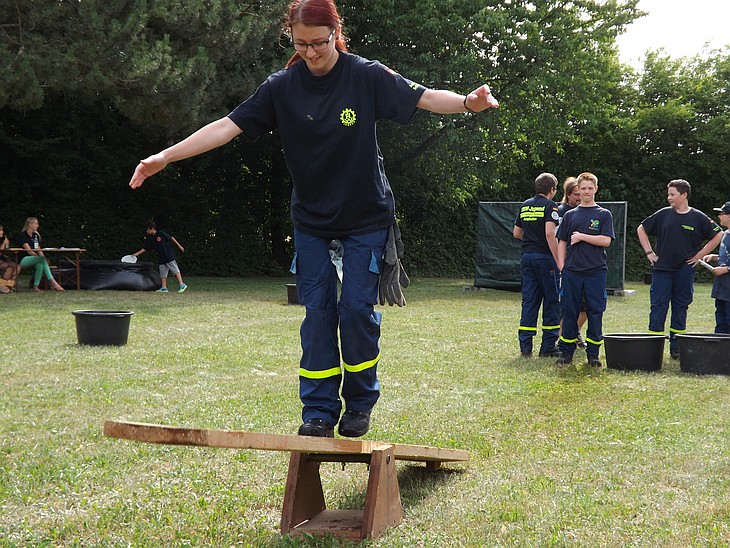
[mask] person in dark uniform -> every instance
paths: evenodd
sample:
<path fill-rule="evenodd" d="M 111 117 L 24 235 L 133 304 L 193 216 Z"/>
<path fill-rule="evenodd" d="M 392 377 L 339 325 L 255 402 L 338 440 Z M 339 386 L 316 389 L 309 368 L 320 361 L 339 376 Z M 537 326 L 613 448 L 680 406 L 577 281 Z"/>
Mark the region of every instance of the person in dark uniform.
<path fill-rule="evenodd" d="M 537 333 L 537 323 L 539 310 L 542 305 L 542 338 L 539 353 L 540 357 L 556 357 L 560 354 L 556 347 L 560 327 L 559 278 L 560 274 L 557 268 L 557 250 L 556 229 L 560 220 L 557 204 L 552 200 L 557 191 L 557 179 L 552 173 L 543 173 L 535 179 L 535 196 L 523 202 L 513 228 L 513 236 L 522 241 L 520 267 L 522 302 L 522 309 L 518 337 L 521 354 L 525 357 L 531 356 L 533 349 L 533 338 Z"/>
<path fill-rule="evenodd" d="M 671 303 L 670 340 L 670 356 L 679 360 L 679 344 L 676 334 L 686 333 L 687 312 L 693 298 L 694 265 L 717 246 L 722 238 L 722 229 L 703 212 L 689 206 L 691 186 L 685 179 L 675 179 L 667 184 L 667 198 L 670 205 L 657 211 L 642 221 L 637 230 L 638 239 L 652 267 L 652 283 L 650 287 L 650 302 L 649 333 L 664 334 L 666 317 Z M 656 254 L 651 244 L 649 236 L 656 236 Z"/>
<path fill-rule="evenodd" d="M 598 178 L 590 172 L 584 172 L 577 177 L 582 203 L 564 214 L 558 232 L 558 265 L 562 274 L 561 287 L 562 329 L 558 344 L 561 354 L 556 363 L 562 366 L 572 363 L 578 336 L 578 319 L 582 303 L 584 302 L 587 316 L 586 350 L 589 366 L 602 367 L 599 357 L 600 348 L 603 344 L 602 317 L 606 307 L 607 256 L 605 250 L 615 238 L 612 215 L 610 211 L 595 204 L 595 195 L 598 189 Z"/>
<path fill-rule="evenodd" d="M 156 252 L 158 256 L 158 266 L 161 279 L 161 286 L 157 292 L 168 293 L 167 282 L 167 278 L 170 272 L 175 275 L 178 282 L 178 293 L 184 293 L 188 286 L 184 283 L 180 269 L 176 260 L 176 255 L 172 244 L 175 244 L 181 252 L 184 252 L 184 247 L 172 236 L 166 232 L 158 229 L 154 220 L 149 220 L 146 227 L 147 239 L 144 247 L 131 255 L 137 257 L 142 254 L 147 250 L 152 250 Z"/>
<path fill-rule="evenodd" d="M 405 304 L 400 287 L 402 246 L 395 222 L 395 204 L 376 137 L 376 123 L 383 118 L 406 125 L 419 109 L 445 114 L 481 111 L 499 106 L 486 84 L 466 95 L 424 88 L 383 65 L 348 53 L 339 14 L 333 0 L 296 0 L 290 4 L 286 23 L 295 51 L 285 68 L 269 76 L 258 89 L 229 115 L 211 123 L 179 143 L 140 162 L 129 184 L 133 188 L 171 163 L 223 146 L 241 133 L 253 140 L 276 129 L 279 133 L 292 180 L 291 214 L 294 227 L 295 255 L 291 270 L 295 271 L 298 297 L 306 312 L 300 331 L 302 351 L 299 373 L 303 422 L 298 431 L 300 435 L 332 437 L 335 424 L 342 436 L 359 437 L 369 430 L 371 411 L 380 394 L 376 371 L 380 358 L 381 314 L 373 308 L 381 294 L 392 304 Z M 343 281 L 338 302 L 336 272 L 329 255 L 329 244 L 335 238 L 343 244 Z M 346 411 L 341 415 L 340 385 Z"/>
<path fill-rule="evenodd" d="M 717 262 L 717 266 L 713 267 L 712 272 L 714 278 L 711 296 L 715 299 L 715 312 L 716 322 L 715 333 L 730 334 L 730 200 L 720 208 L 714 208 L 714 211 L 718 212 L 720 224 L 727 229 L 723 234 L 718 254 L 708 254 L 702 259 L 708 263 Z"/>

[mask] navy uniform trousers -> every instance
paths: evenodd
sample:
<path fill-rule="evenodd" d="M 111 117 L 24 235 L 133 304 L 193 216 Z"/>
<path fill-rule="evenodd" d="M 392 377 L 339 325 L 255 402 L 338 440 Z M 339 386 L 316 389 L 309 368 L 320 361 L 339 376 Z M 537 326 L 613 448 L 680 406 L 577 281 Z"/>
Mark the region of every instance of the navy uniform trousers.
<path fill-rule="evenodd" d="M 561 304 L 563 315 L 562 331 L 558 345 L 563 357 L 572 357 L 575 351 L 578 335 L 578 318 L 584 301 L 587 318 L 586 345 L 586 352 L 588 359 L 598 359 L 600 347 L 603 345 L 602 318 L 603 313 L 606 309 L 607 297 L 606 285 L 607 281 L 607 270 L 601 270 L 590 272 L 578 272 L 563 270 L 561 286 Z"/>
<path fill-rule="evenodd" d="M 670 340 L 670 351 L 675 353 L 679 351 L 679 342 L 675 335 L 686 332 L 687 313 L 689 305 L 693 302 L 693 289 L 694 269 L 692 265 L 686 264 L 676 271 L 652 270 L 652 283 L 650 289 L 650 306 L 649 333 L 664 334 L 666 317 L 671 303 Z"/>
<path fill-rule="evenodd" d="M 542 337 L 540 352 L 548 352 L 553 350 L 557 341 L 560 328 L 559 277 L 556 264 L 552 256 L 540 253 L 529 252 L 522 254 L 520 264 L 522 307 L 518 336 L 521 354 L 530 354 L 533 349 L 533 338 L 537 333 L 537 323 L 540 306 L 542 305 Z"/>
<path fill-rule="evenodd" d="M 378 296 L 379 276 L 387 230 L 382 230 L 367 234 L 338 238 L 343 244 L 343 278 L 339 301 L 337 297 L 338 281 L 336 270 L 330 259 L 329 246 L 331 239 L 312 236 L 295 229 L 295 244 L 296 252 L 292 270 L 295 274 L 299 302 L 305 306 L 306 313 L 300 329 L 302 352 L 299 374 L 300 382 L 300 398 L 303 404 L 302 417 L 304 422 L 315 419 L 322 419 L 333 425 L 339 421 L 342 408 L 340 385 L 347 410 L 364 412 L 370 410 L 379 398 L 380 388 L 377 376 L 377 367 L 380 357 L 379 345 L 381 314 L 374 309 Z M 340 361 L 340 347 L 342 352 L 342 365 Z"/>

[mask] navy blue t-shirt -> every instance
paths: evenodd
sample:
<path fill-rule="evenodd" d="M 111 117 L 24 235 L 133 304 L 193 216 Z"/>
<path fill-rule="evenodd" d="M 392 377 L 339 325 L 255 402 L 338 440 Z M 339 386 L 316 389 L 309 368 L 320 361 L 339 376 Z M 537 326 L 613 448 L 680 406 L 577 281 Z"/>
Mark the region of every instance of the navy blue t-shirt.
<path fill-rule="evenodd" d="M 521 247 L 522 253 L 532 252 L 552 255 L 551 251 L 546 238 L 545 227 L 548 222 L 558 225 L 560 220 L 557 203 L 538 193 L 537 195 L 523 202 L 514 224 L 523 230 L 522 244 Z"/>
<path fill-rule="evenodd" d="M 154 250 L 158 255 L 158 260 L 161 265 L 176 260 L 176 255 L 171 243 L 171 236 L 167 233 L 158 229 L 155 234 L 148 235 L 144 248 L 146 250 Z"/>
<path fill-rule="evenodd" d="M 255 92 L 228 115 L 251 140 L 278 128 L 293 184 L 291 215 L 295 227 L 314 236 L 336 237 L 352 234 L 362 234 L 386 228 L 395 221 L 395 204 L 391 188 L 385 174 L 382 155 L 376 139 L 376 123 L 384 118 L 403 124 L 410 122 L 416 111 L 416 106 L 425 88 L 404 78 L 378 62 L 341 52 L 338 60 L 330 72 L 322 76 L 313 76 L 303 61 L 271 75 Z"/>
<path fill-rule="evenodd" d="M 565 261 L 563 268 L 575 272 L 591 272 L 599 270 L 607 270 L 607 255 L 604 247 L 598 246 L 582 241 L 575 245 L 570 245 L 571 235 L 577 231 L 585 234 L 607 236 L 614 240 L 615 236 L 612 215 L 610 211 L 597 205 L 588 207 L 578 206 L 566 212 L 563 217 L 558 230 L 558 240 L 567 242 Z"/>
<path fill-rule="evenodd" d="M 683 267 L 688 259 L 693 256 L 701 249 L 704 242 L 713 238 L 721 229 L 715 222 L 702 212 L 693 208 L 683 214 L 668 206 L 657 211 L 642 221 L 642 225 L 649 236 L 656 236 L 656 251 L 658 258 L 654 265 L 654 270 L 676 271 Z"/>
<path fill-rule="evenodd" d="M 562 202 L 558 205 L 558 212 L 561 218 L 562 218 L 567 211 L 569 211 L 575 207 L 569 205 L 568 203 Z"/>

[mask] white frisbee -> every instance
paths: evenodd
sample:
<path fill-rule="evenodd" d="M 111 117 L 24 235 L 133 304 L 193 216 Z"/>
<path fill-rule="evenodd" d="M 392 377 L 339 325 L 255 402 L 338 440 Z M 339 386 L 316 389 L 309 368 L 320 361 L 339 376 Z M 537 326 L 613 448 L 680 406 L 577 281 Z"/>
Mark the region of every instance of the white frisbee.
<path fill-rule="evenodd" d="M 124 255 L 126 256 L 122 257 L 121 262 L 133 264 L 137 262 L 137 257 L 132 255 Z"/>

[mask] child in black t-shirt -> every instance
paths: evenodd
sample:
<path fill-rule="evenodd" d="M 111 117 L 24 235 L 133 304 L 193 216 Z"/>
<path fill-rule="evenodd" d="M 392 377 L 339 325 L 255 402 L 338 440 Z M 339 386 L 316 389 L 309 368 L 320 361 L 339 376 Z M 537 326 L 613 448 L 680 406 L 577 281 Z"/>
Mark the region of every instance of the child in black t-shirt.
<path fill-rule="evenodd" d="M 157 292 L 169 292 L 167 285 L 167 279 L 169 272 L 172 272 L 176 277 L 179 284 L 178 289 L 178 293 L 182 293 L 187 289 L 187 285 L 183 281 L 181 272 L 176 260 L 176 255 L 171 243 L 175 244 L 182 253 L 184 249 L 176 239 L 166 232 L 157 229 L 154 219 L 147 222 L 146 232 L 148 236 L 144 247 L 131 255 L 136 257 L 142 254 L 149 249 L 157 252 L 159 263 L 159 269 L 161 280 L 161 287 Z"/>

